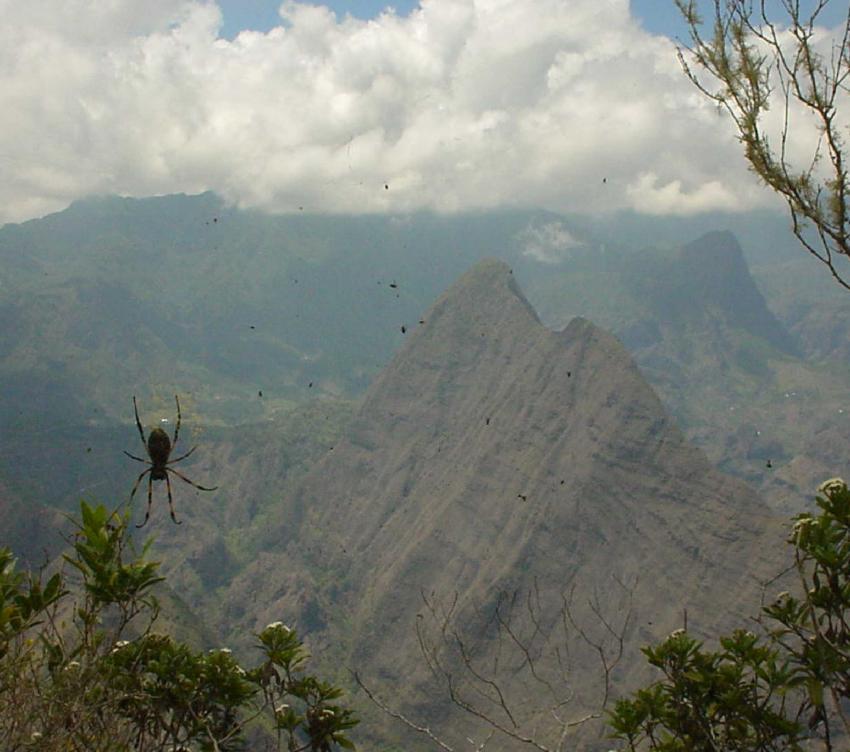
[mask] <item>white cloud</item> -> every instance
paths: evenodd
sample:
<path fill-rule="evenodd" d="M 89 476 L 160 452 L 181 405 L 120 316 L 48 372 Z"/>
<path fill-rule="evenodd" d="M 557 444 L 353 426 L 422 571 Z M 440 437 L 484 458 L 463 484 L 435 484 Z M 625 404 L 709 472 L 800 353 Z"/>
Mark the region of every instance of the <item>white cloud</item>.
<path fill-rule="evenodd" d="M 738 207 L 739 197 L 719 180 L 711 180 L 703 183 L 691 190 L 683 189 L 683 181 L 679 179 L 671 180 L 659 186 L 659 176 L 651 170 L 638 176 L 635 182 L 626 186 L 626 195 L 631 199 L 633 207 L 637 212 L 654 215 L 689 215 L 712 210 L 734 212 Z"/>
<path fill-rule="evenodd" d="M 731 129 L 684 79 L 669 40 L 649 35 L 630 19 L 627 0 L 422 0 L 420 9 L 404 19 L 389 12 L 371 21 L 335 17 L 328 9 L 285 1 L 281 7 L 281 26 L 267 33 L 244 32 L 231 42 L 217 38 L 222 19 L 217 5 L 193 0 L 44 0 L 28 3 L 0 0 L 0 97 L 5 111 L 0 119 L 0 223 L 52 211 L 87 193 L 149 194 L 213 189 L 235 203 L 277 211 L 308 210 L 352 212 L 400 211 L 425 208 L 449 211 L 510 205 L 530 205 L 557 210 L 601 211 L 628 207 L 651 213 L 686 213 L 721 208 L 747 209 L 771 199 L 747 173 Z"/>
<path fill-rule="evenodd" d="M 552 265 L 561 263 L 573 251 L 586 245 L 574 237 L 563 223 L 559 221 L 554 221 L 543 224 L 532 224 L 525 228 L 519 235 L 517 239 L 522 248 L 522 254 L 543 263 Z"/>

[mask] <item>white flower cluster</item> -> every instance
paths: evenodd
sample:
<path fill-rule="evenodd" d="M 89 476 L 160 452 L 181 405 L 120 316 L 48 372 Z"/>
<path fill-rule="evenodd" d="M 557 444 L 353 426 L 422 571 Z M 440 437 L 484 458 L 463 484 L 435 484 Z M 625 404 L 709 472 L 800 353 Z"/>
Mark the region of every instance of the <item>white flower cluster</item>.
<path fill-rule="evenodd" d="M 282 629 L 288 635 L 292 630 L 286 625 L 283 622 L 277 621 L 267 625 L 263 631 L 270 630 Z"/>
<path fill-rule="evenodd" d="M 834 477 L 822 482 L 818 487 L 818 491 L 819 493 L 829 497 L 834 493 L 842 491 L 847 489 L 847 484 L 841 477 Z"/>
<path fill-rule="evenodd" d="M 799 535 L 803 530 L 814 522 L 813 518 L 809 517 L 804 517 L 797 520 L 794 524 L 792 529 L 795 536 Z"/>
<path fill-rule="evenodd" d="M 672 631 L 668 637 L 668 639 L 670 639 L 678 637 L 685 634 L 686 630 L 682 628 L 679 628 L 673 631 Z"/>

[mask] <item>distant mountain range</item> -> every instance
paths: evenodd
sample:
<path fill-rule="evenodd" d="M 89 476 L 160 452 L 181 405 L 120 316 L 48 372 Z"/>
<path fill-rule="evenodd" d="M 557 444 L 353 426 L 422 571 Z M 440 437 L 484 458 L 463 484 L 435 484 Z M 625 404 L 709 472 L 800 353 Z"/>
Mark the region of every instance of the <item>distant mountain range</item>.
<path fill-rule="evenodd" d="M 170 524 L 159 487 L 149 529 L 168 576 L 180 628 L 245 649 L 246 635 L 277 619 L 294 620 L 331 677 L 350 684 L 350 666 L 407 712 L 454 733 L 478 733 L 454 712 L 420 656 L 416 629 L 457 598 L 450 625 L 475 647 L 476 665 L 504 666 L 494 616 L 505 600 L 534 597 L 534 618 L 522 625 L 548 644 L 568 596 L 572 618 L 606 640 L 601 616 L 624 620 L 625 657 L 611 676 L 620 691 L 640 678 L 639 646 L 689 621 L 692 630 L 710 632 L 757 608 L 756 579 L 778 571 L 785 550 L 775 512 L 800 508 L 822 477 L 846 472 L 848 374 L 841 360 L 843 300 L 826 296 L 821 311 L 779 295 L 783 279 L 775 269 L 765 276 L 769 307 L 734 235 L 712 231 L 691 242 L 654 248 L 612 247 L 601 228 L 549 213 L 517 212 L 456 217 L 269 217 L 227 208 L 214 195 L 136 200 L 110 198 L 82 202 L 55 216 L 0 230 L 0 347 L 0 518 L 17 552 L 34 562 L 57 551 L 56 527 L 81 494 L 123 502 L 138 468 L 120 450 L 139 451 L 130 398 L 137 396 L 145 425 L 174 420 L 173 393 L 183 403 L 182 443 L 201 446 L 184 468 L 190 478 L 220 486 L 210 495 L 179 483 L 174 496 L 181 527 Z M 599 664 L 570 629 L 575 712 L 593 708 L 599 697 Z M 528 713 L 544 701 L 540 682 L 515 680 L 513 699 Z M 369 727 L 385 741 L 399 733 L 371 715 Z M 759 485 L 764 493 L 718 472 L 718 466 Z M 598 728 L 581 737 L 592 749 Z M 457 669 L 457 649 L 446 658 Z M 816 346 L 805 332 L 820 332 Z"/>
<path fill-rule="evenodd" d="M 252 423 L 280 416 L 308 397 L 357 399 L 418 323 L 422 310 L 468 267 L 486 255 L 508 261 L 544 323 L 557 328 L 582 315 L 620 336 L 685 432 L 717 465 L 758 485 L 777 508 L 791 511 L 803 503 L 820 477 L 850 470 L 833 443 L 850 439 L 847 362 L 849 306 L 781 231 L 782 219 L 724 217 L 662 222 L 623 217 L 607 223 L 543 212 L 508 212 L 453 216 L 419 214 L 390 217 L 269 216 L 230 208 L 212 194 L 144 199 L 99 198 L 78 202 L 62 213 L 0 230 L 0 420 L 4 426 L 0 472 L 11 492 L 64 507 L 114 460 L 76 456 L 74 444 L 101 445 L 107 455 L 124 447 L 111 437 L 131 424 L 130 398 L 135 393 L 144 407 L 172 420 L 173 394 L 179 392 L 193 423 L 207 427 Z M 769 296 L 769 308 L 749 272 L 741 247 L 729 232 L 709 232 L 694 242 L 671 244 L 670 237 L 723 220 L 748 239 L 747 254 Z M 653 232 L 665 242 L 647 248 Z M 95 490 L 106 493 L 116 485 L 104 483 Z"/>

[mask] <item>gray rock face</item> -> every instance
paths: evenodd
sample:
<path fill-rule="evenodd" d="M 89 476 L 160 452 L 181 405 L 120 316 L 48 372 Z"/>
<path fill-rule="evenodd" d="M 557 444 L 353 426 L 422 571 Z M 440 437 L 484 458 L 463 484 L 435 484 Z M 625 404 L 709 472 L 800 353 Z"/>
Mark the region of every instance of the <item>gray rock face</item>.
<path fill-rule="evenodd" d="M 731 614 L 758 610 L 753 577 L 778 570 L 777 557 L 784 552 L 769 512 L 748 487 L 713 470 L 702 453 L 687 444 L 618 340 L 584 319 L 575 319 L 560 333 L 545 329 L 515 284 L 510 269 L 501 262 L 483 261 L 461 278 L 423 317 L 400 352 L 372 386 L 345 439 L 319 463 L 281 510 L 282 525 L 270 537 L 288 551 L 275 567 L 293 569 L 309 548 L 315 580 L 294 590 L 259 574 L 265 613 L 286 610 L 288 597 L 304 602 L 311 586 L 328 613 L 319 622 L 330 625 L 313 639 L 347 643 L 347 659 L 411 711 L 452 725 L 443 696 L 430 687 L 417 642 L 416 623 L 424 601 L 455 600 L 460 632 L 485 624 L 501 593 L 539 593 L 540 630 L 555 631 L 562 595 L 573 590 L 573 616 L 579 624 L 593 622 L 599 608 L 614 621 L 625 617 L 624 591 L 629 591 L 632 612 L 625 633 L 625 657 L 615 678 L 621 689 L 632 684 L 643 669 L 639 646 L 681 625 L 684 611 L 696 631 L 730 624 Z M 572 634 L 575 685 L 588 689 L 600 678 L 596 657 Z M 491 634 L 477 647 L 480 660 L 494 661 L 499 642 Z M 577 707 L 593 707 L 590 690 L 576 695 Z M 539 691 L 542 704 L 545 691 L 522 685 L 526 703 Z M 345 630 L 334 628 L 334 614 L 345 614 Z"/>

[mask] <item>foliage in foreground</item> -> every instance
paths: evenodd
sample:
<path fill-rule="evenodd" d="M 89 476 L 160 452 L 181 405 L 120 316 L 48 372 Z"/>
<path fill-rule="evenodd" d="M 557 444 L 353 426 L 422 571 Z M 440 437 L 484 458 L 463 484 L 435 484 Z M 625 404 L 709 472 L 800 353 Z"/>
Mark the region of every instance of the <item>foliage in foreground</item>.
<path fill-rule="evenodd" d="M 705 33 L 699 9 L 708 4 L 697 0 L 674 0 L 687 25 L 692 46 L 680 51 L 680 60 L 689 78 L 706 97 L 732 118 L 751 170 L 786 202 L 792 219 L 794 233 L 806 250 L 826 265 L 839 285 L 850 291 L 850 179 L 845 125 L 847 84 L 850 73 L 850 12 L 843 11 L 844 20 L 835 37 L 825 43 L 823 29 L 829 27 L 825 12 L 832 0 L 764 2 L 749 0 L 714 0 L 714 15 Z M 769 10 L 777 10 L 785 24 L 781 25 L 769 17 Z M 771 104 L 785 114 L 777 116 L 769 113 Z M 790 159 L 792 153 L 808 155 L 800 161 Z M 777 133 L 771 119 L 782 122 Z M 706 81 L 694 71 L 707 73 Z"/>
<path fill-rule="evenodd" d="M 850 692 L 850 490 L 843 480 L 833 479 L 821 484 L 817 500 L 819 514 L 800 514 L 795 520 L 788 543 L 794 546 L 794 567 L 800 583 L 797 593 L 782 592 L 761 611 L 758 634 L 742 629 L 720 639 L 719 649 L 709 650 L 683 630 L 677 630 L 658 646 L 643 649 L 650 663 L 662 672 L 663 678 L 616 704 L 610 719 L 613 736 L 623 741 L 629 751 L 687 752 L 729 750 L 754 751 L 846 748 L 850 727 L 846 714 Z"/>
<path fill-rule="evenodd" d="M 150 589 L 164 578 L 158 576 L 158 564 L 147 559 L 147 546 L 136 554 L 128 542 L 128 517 L 82 503 L 80 521 L 65 568 L 49 577 L 17 571 L 9 550 L 0 548 L 0 733 L 4 750 L 234 750 L 244 748 L 250 724 L 266 729 L 269 747 L 291 751 L 328 752 L 339 747 L 354 749 L 345 733 L 357 723 L 353 713 L 337 703 L 343 691 L 305 672 L 308 654 L 294 631 L 280 622 L 268 625 L 257 637 L 262 660 L 251 668 L 242 667 L 227 649 L 199 652 L 153 629 L 159 609 Z"/>

